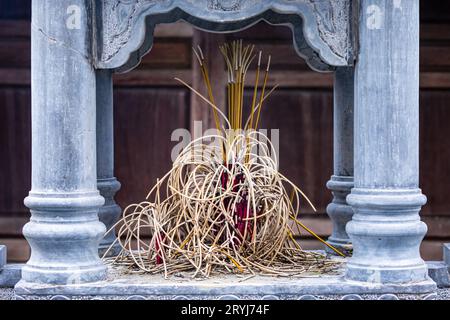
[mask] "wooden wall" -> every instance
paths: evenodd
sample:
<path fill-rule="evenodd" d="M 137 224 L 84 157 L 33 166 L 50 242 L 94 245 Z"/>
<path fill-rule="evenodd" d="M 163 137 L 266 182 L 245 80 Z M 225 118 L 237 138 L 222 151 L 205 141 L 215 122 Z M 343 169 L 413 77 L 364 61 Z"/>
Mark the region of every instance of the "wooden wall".
<path fill-rule="evenodd" d="M 151 53 L 147 55 L 139 68 L 127 74 L 115 76 L 115 103 L 116 175 L 122 183 L 122 189 L 117 196 L 118 202 L 123 206 L 143 199 L 152 183 L 169 169 L 171 148 L 177 143 L 170 140 L 172 131 L 177 128 L 190 128 L 194 120 L 212 121 L 208 108 L 175 81 L 173 77 L 179 77 L 199 87 L 199 73 L 192 56 L 191 47 L 200 43 L 208 54 L 217 79 L 216 95 L 223 97 L 222 63 L 216 49 L 217 43 L 227 40 L 242 38 L 273 56 L 273 71 L 269 85 L 280 84 L 279 88 L 268 101 L 262 116 L 262 125 L 267 128 L 280 129 L 280 155 L 281 171 L 299 185 L 307 193 L 318 208 L 318 214 L 306 209 L 300 218 L 325 238 L 331 231 L 331 225 L 325 213 L 325 208 L 332 198 L 325 185 L 332 172 L 332 75 L 311 72 L 294 51 L 289 30 L 281 27 L 276 28 L 261 24 L 238 34 L 228 35 L 214 35 L 196 31 L 183 24 L 158 27 L 155 45 Z M 28 0 L 14 2 L 0 0 L 0 243 L 8 245 L 9 261 L 26 261 L 30 250 L 21 235 L 21 228 L 30 217 L 22 202 L 30 187 L 30 62 L 29 15 Z M 430 229 L 421 251 L 426 259 L 441 259 L 441 243 L 450 241 L 450 137 L 450 128 L 447 124 L 450 117 L 450 1 L 422 1 L 421 88 L 421 186 L 429 201 L 422 211 L 422 217 Z M 301 241 L 306 248 L 321 247 L 316 241 L 306 238 Z M 250 72 L 249 81 L 255 77 Z"/>

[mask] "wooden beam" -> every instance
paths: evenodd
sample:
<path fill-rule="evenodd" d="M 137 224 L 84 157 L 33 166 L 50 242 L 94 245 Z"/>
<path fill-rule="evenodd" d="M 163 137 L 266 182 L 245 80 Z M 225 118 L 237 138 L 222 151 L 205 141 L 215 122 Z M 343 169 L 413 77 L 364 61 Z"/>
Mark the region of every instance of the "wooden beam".
<path fill-rule="evenodd" d="M 420 88 L 423 89 L 450 89 L 450 72 L 422 72 L 420 75 Z"/>
<path fill-rule="evenodd" d="M 31 24 L 29 21 L 17 20 L 0 20 L 0 38 L 24 37 L 25 37 L 29 38 L 31 33 Z"/>
<path fill-rule="evenodd" d="M 187 83 L 192 84 L 192 73 L 189 69 L 172 70 L 162 69 L 160 70 L 136 70 L 129 73 L 114 75 L 115 85 L 126 87 L 157 87 L 161 86 L 178 87 L 181 85 L 173 79 L 177 77 L 186 81 Z M 302 89 L 303 88 L 313 88 L 332 89 L 332 75 L 325 74 L 321 74 L 311 71 L 306 72 L 302 71 L 273 71 L 270 76 L 268 84 L 270 86 L 277 84 L 282 88 Z M 450 72 L 422 72 L 420 75 L 420 85 L 421 89 L 450 89 Z M 0 68 L 0 85 L 5 85 L 30 86 L 30 71 L 26 69 L 14 69 Z M 253 81 L 255 74 L 253 71 L 249 71 L 247 81 Z"/>
<path fill-rule="evenodd" d="M 445 40 L 450 41 L 450 32 L 445 32 L 445 30 L 450 30 L 450 24 L 436 23 L 430 23 L 426 24 L 421 24 L 420 37 L 421 35 L 421 42 L 426 41 Z"/>
<path fill-rule="evenodd" d="M 114 84 L 118 86 L 125 87 L 163 87 L 179 87 L 182 85 L 173 78 L 177 77 L 181 79 L 192 85 L 192 72 L 189 70 L 137 70 L 132 72 L 124 74 L 118 74 L 114 75 Z M 1 69 L 0 74 L 1 76 Z"/>

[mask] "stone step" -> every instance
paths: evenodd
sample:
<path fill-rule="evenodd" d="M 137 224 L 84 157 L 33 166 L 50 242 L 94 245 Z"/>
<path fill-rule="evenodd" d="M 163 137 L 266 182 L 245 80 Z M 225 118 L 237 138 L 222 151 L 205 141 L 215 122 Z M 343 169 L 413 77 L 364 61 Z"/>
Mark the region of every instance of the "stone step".
<path fill-rule="evenodd" d="M 76 277 L 71 284 L 63 285 L 43 285 L 27 283 L 22 280 L 15 287 L 16 299 L 60 299 L 64 300 L 77 299 L 126 299 L 131 300 L 160 299 L 169 300 L 192 299 L 196 300 L 211 299 L 233 300 L 238 299 L 274 300 L 283 299 L 308 299 L 312 300 L 329 299 L 359 300 L 366 299 L 435 299 L 436 285 L 430 278 L 424 281 L 407 284 L 385 284 L 367 283 L 344 280 L 343 272 L 333 275 L 309 275 L 309 277 L 286 277 L 219 275 L 204 279 L 193 279 L 187 274 L 182 274 L 165 279 L 163 275 L 127 274 L 110 269 L 107 281 L 85 284 L 76 283 Z"/>

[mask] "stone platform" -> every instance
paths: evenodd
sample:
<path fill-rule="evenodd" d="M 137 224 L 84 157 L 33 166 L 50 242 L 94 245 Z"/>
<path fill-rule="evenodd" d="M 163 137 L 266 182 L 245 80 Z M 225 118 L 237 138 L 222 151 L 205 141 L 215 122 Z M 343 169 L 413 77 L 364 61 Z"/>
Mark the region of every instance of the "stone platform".
<path fill-rule="evenodd" d="M 47 299 L 59 300 L 84 299 L 114 299 L 141 300 L 150 299 L 178 300 L 191 299 L 195 300 L 210 299 L 232 300 L 243 299 L 266 300 L 291 299 L 313 300 L 330 299 L 357 300 L 368 299 L 397 300 L 408 299 L 433 299 L 437 297 L 435 283 L 431 280 L 405 285 L 389 285 L 371 284 L 345 280 L 343 274 L 299 277 L 238 276 L 234 275 L 227 275 L 215 276 L 208 279 L 193 279 L 186 275 L 181 274 L 167 279 L 160 275 L 146 275 L 140 274 L 128 275 L 110 267 L 108 280 L 89 284 L 49 285 L 40 285 L 32 284 L 21 281 L 15 286 L 15 297 L 20 300 Z"/>

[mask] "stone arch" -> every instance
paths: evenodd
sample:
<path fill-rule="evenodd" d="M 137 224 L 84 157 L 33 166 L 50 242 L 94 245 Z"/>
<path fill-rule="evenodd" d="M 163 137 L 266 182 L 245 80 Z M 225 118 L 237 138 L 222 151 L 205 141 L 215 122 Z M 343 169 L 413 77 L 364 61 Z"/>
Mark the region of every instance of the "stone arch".
<path fill-rule="evenodd" d="M 294 46 L 297 52 L 307 63 L 313 69 L 320 72 L 333 71 L 336 67 L 351 66 L 353 58 L 353 43 L 351 33 L 351 2 L 347 0 L 274 0 L 263 1 L 259 0 L 106 0 L 97 2 L 96 10 L 97 22 L 97 51 L 96 68 L 101 69 L 113 69 L 118 72 L 126 72 L 137 66 L 144 55 L 150 51 L 153 44 L 153 33 L 157 24 L 170 23 L 182 20 L 201 30 L 220 33 L 233 32 L 245 29 L 261 21 L 274 25 L 288 26 L 292 30 Z"/>

